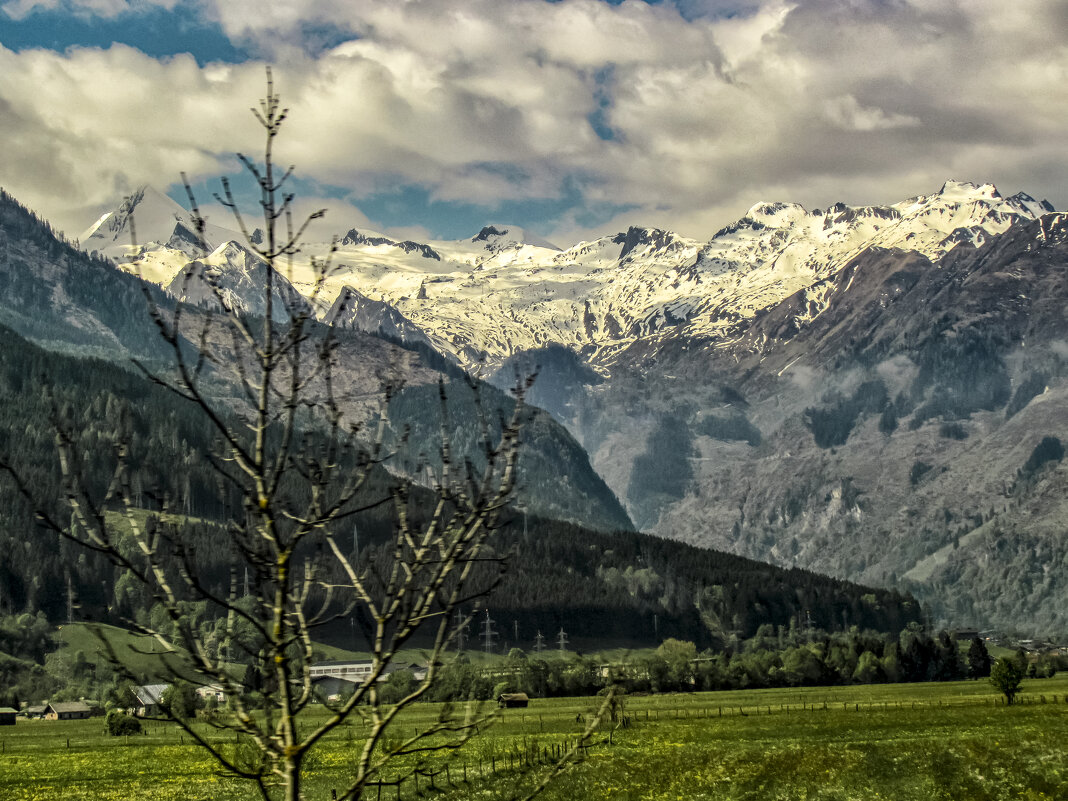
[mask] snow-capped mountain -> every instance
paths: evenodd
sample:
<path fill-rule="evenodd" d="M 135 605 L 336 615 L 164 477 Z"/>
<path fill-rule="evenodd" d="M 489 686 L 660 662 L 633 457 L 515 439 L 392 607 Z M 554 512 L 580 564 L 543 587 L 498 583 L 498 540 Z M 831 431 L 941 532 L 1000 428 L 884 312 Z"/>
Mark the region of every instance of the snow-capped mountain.
<path fill-rule="evenodd" d="M 397 315 L 372 314 L 390 328 L 402 320 L 436 348 L 466 364 L 481 360 L 498 363 L 515 353 L 559 343 L 573 349 L 595 364 L 610 364 L 625 349 L 640 341 L 672 336 L 722 341 L 735 337 L 756 316 L 802 289 L 813 288 L 809 314 L 821 312 L 820 284 L 858 254 L 871 247 L 904 249 L 935 260 L 964 241 L 977 246 L 1017 221 L 1035 218 L 1053 208 L 1022 193 L 1004 198 L 994 186 L 950 181 L 934 194 L 915 197 L 890 206 L 835 206 L 810 211 L 791 203 L 759 203 L 703 243 L 664 230 L 635 227 L 563 250 L 512 225 L 489 225 L 468 240 L 427 242 L 397 241 L 379 233 L 352 229 L 339 238 L 329 274 L 323 283 L 309 257 L 328 250 L 328 244 L 307 245 L 288 278 L 305 297 L 315 294 L 320 315 L 337 315 L 337 298 L 355 289 L 366 312 L 368 302 L 389 304 Z M 83 238 L 84 247 L 112 256 L 163 285 L 171 284 L 191 258 L 207 256 L 198 252 L 186 211 L 162 195 L 144 189 L 133 202 L 138 234 L 146 244 L 133 248 L 124 244 L 131 203 L 104 217 Z M 213 249 L 240 239 L 235 233 L 209 225 L 204 237 Z"/>
<path fill-rule="evenodd" d="M 357 287 L 366 297 L 388 302 L 444 350 L 467 362 L 477 353 L 496 363 L 513 353 L 558 343 L 582 352 L 592 363 L 610 363 L 621 350 L 640 340 L 667 334 L 721 340 L 737 333 L 752 318 L 800 290 L 817 285 L 869 246 L 914 250 L 934 260 L 963 241 L 979 244 L 1019 220 L 1033 218 L 1053 208 L 1022 194 L 1004 198 L 990 185 L 947 182 L 939 192 L 888 206 L 851 207 L 840 203 L 826 210 L 808 211 L 795 204 L 759 203 L 704 244 L 663 230 L 636 227 L 561 251 L 504 227 L 488 227 L 468 241 L 427 243 L 436 259 L 397 243 L 342 241 L 330 283 Z"/>
<path fill-rule="evenodd" d="M 149 187 L 140 187 L 115 210 L 104 215 L 81 235 L 81 246 L 88 252 L 109 257 L 128 271 L 162 286 L 178 299 L 195 304 L 221 304 L 227 308 L 257 314 L 264 313 L 265 302 L 255 288 L 262 286 L 266 264 L 247 247 L 239 233 L 210 223 L 198 234 L 191 213 L 165 195 Z M 308 302 L 276 269 L 274 318 L 283 321 L 291 312 L 310 310 Z"/>

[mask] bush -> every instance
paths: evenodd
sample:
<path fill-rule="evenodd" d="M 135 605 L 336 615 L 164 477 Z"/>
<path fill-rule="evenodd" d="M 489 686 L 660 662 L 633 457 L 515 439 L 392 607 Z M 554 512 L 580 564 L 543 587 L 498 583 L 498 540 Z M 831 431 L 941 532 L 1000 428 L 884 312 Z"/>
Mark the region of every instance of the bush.
<path fill-rule="evenodd" d="M 957 422 L 945 422 L 940 425 L 939 432 L 940 436 L 944 438 L 958 440 L 963 440 L 967 438 L 968 434 L 961 423 Z"/>
<path fill-rule="evenodd" d="M 1022 476 L 1027 477 L 1033 476 L 1043 465 L 1049 462 L 1058 462 L 1064 458 L 1065 450 L 1059 438 L 1052 436 L 1046 436 L 1035 448 L 1021 470 Z"/>
<path fill-rule="evenodd" d="M 1004 694 L 1008 705 L 1013 705 L 1016 695 L 1020 692 L 1020 688 L 1027 669 L 1015 658 L 1009 657 L 998 658 L 991 669 L 989 680 L 992 686 Z"/>
<path fill-rule="evenodd" d="M 160 696 L 160 705 L 168 710 L 172 716 L 181 720 L 188 720 L 195 717 L 197 697 L 194 686 L 185 681 L 176 681 L 165 689 Z"/>
<path fill-rule="evenodd" d="M 721 441 L 733 441 L 744 440 L 751 446 L 757 446 L 761 444 L 762 436 L 760 431 L 742 413 L 736 413 L 728 417 L 721 417 L 710 414 L 703 419 L 698 428 L 699 433 Z"/>
<path fill-rule="evenodd" d="M 931 470 L 933 466 L 922 461 L 918 460 L 912 465 L 909 476 L 910 486 L 916 486 L 924 475 Z"/>
<path fill-rule="evenodd" d="M 118 710 L 112 710 L 107 713 L 105 720 L 108 733 L 112 736 L 121 736 L 141 734 L 143 730 L 141 721 Z"/>

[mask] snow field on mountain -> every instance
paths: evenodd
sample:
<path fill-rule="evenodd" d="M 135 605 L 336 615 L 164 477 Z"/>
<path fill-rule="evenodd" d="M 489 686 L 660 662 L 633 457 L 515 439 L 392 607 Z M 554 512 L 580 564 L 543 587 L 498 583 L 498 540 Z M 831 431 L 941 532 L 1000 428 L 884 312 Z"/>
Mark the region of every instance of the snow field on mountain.
<path fill-rule="evenodd" d="M 818 285 L 868 247 L 913 249 L 934 261 L 963 241 L 978 245 L 1020 219 L 1032 219 L 1053 209 L 1022 194 L 1004 199 L 992 185 L 948 181 L 938 193 L 912 198 L 890 206 L 835 206 L 811 212 L 794 203 L 760 203 L 704 243 L 655 229 L 636 228 L 562 250 L 513 226 L 488 226 L 468 240 L 397 243 L 373 232 L 352 232 L 331 256 L 329 272 L 318 291 L 316 311 L 324 316 L 344 287 L 350 286 L 369 299 L 389 303 L 440 348 L 463 362 L 483 359 L 495 364 L 515 352 L 556 343 L 584 351 L 592 362 L 602 361 L 637 340 L 674 331 L 690 337 L 715 340 L 734 335 L 751 318 L 800 290 L 812 288 L 814 315 L 823 301 Z M 100 219 L 82 238 L 86 250 L 98 250 L 166 287 L 194 256 L 223 272 L 234 270 L 244 274 L 232 291 L 247 285 L 251 254 L 243 255 L 238 234 L 210 224 L 204 234 L 212 254 L 197 254 L 191 245 L 189 213 L 160 193 L 144 189 L 117 211 Z M 330 244 L 309 244 L 282 273 L 305 298 L 314 293 L 319 269 L 313 259 L 327 256 Z M 133 250 L 126 242 L 131 208 L 142 245 Z"/>

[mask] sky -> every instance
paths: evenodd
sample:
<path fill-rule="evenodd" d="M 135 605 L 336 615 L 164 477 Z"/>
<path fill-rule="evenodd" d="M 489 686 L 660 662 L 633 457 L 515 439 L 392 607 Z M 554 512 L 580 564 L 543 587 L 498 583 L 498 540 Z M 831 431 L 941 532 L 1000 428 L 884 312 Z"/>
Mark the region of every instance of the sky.
<path fill-rule="evenodd" d="M 328 208 L 325 226 L 341 234 L 353 227 L 413 238 L 463 238 L 490 223 L 515 224 L 564 246 L 636 225 L 657 226 L 703 240 L 759 201 L 791 201 L 814 207 L 889 203 L 936 191 L 946 179 L 992 182 L 1006 195 L 1024 191 L 1063 210 L 1068 203 L 1068 2 L 1052 0 L 337 0 L 0 0 L 0 186 L 74 238 L 139 185 L 150 184 L 181 198 L 180 173 L 186 173 L 200 197 L 208 197 L 222 174 L 241 181 L 234 153 L 262 154 L 263 136 L 249 109 L 263 96 L 266 64 L 290 113 L 276 144 L 279 161 L 296 166 L 294 185 L 300 209 Z M 238 182 L 243 200 L 253 197 L 252 186 Z"/>

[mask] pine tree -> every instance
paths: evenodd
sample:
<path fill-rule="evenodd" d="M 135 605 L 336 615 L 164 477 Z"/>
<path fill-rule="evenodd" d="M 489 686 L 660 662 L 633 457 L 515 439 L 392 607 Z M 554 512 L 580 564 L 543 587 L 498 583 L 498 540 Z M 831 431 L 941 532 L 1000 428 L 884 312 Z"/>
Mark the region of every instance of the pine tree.
<path fill-rule="evenodd" d="M 967 655 L 968 673 L 970 678 L 975 679 L 983 678 L 989 676 L 991 672 L 991 659 L 983 641 L 977 635 L 971 641 Z"/>

